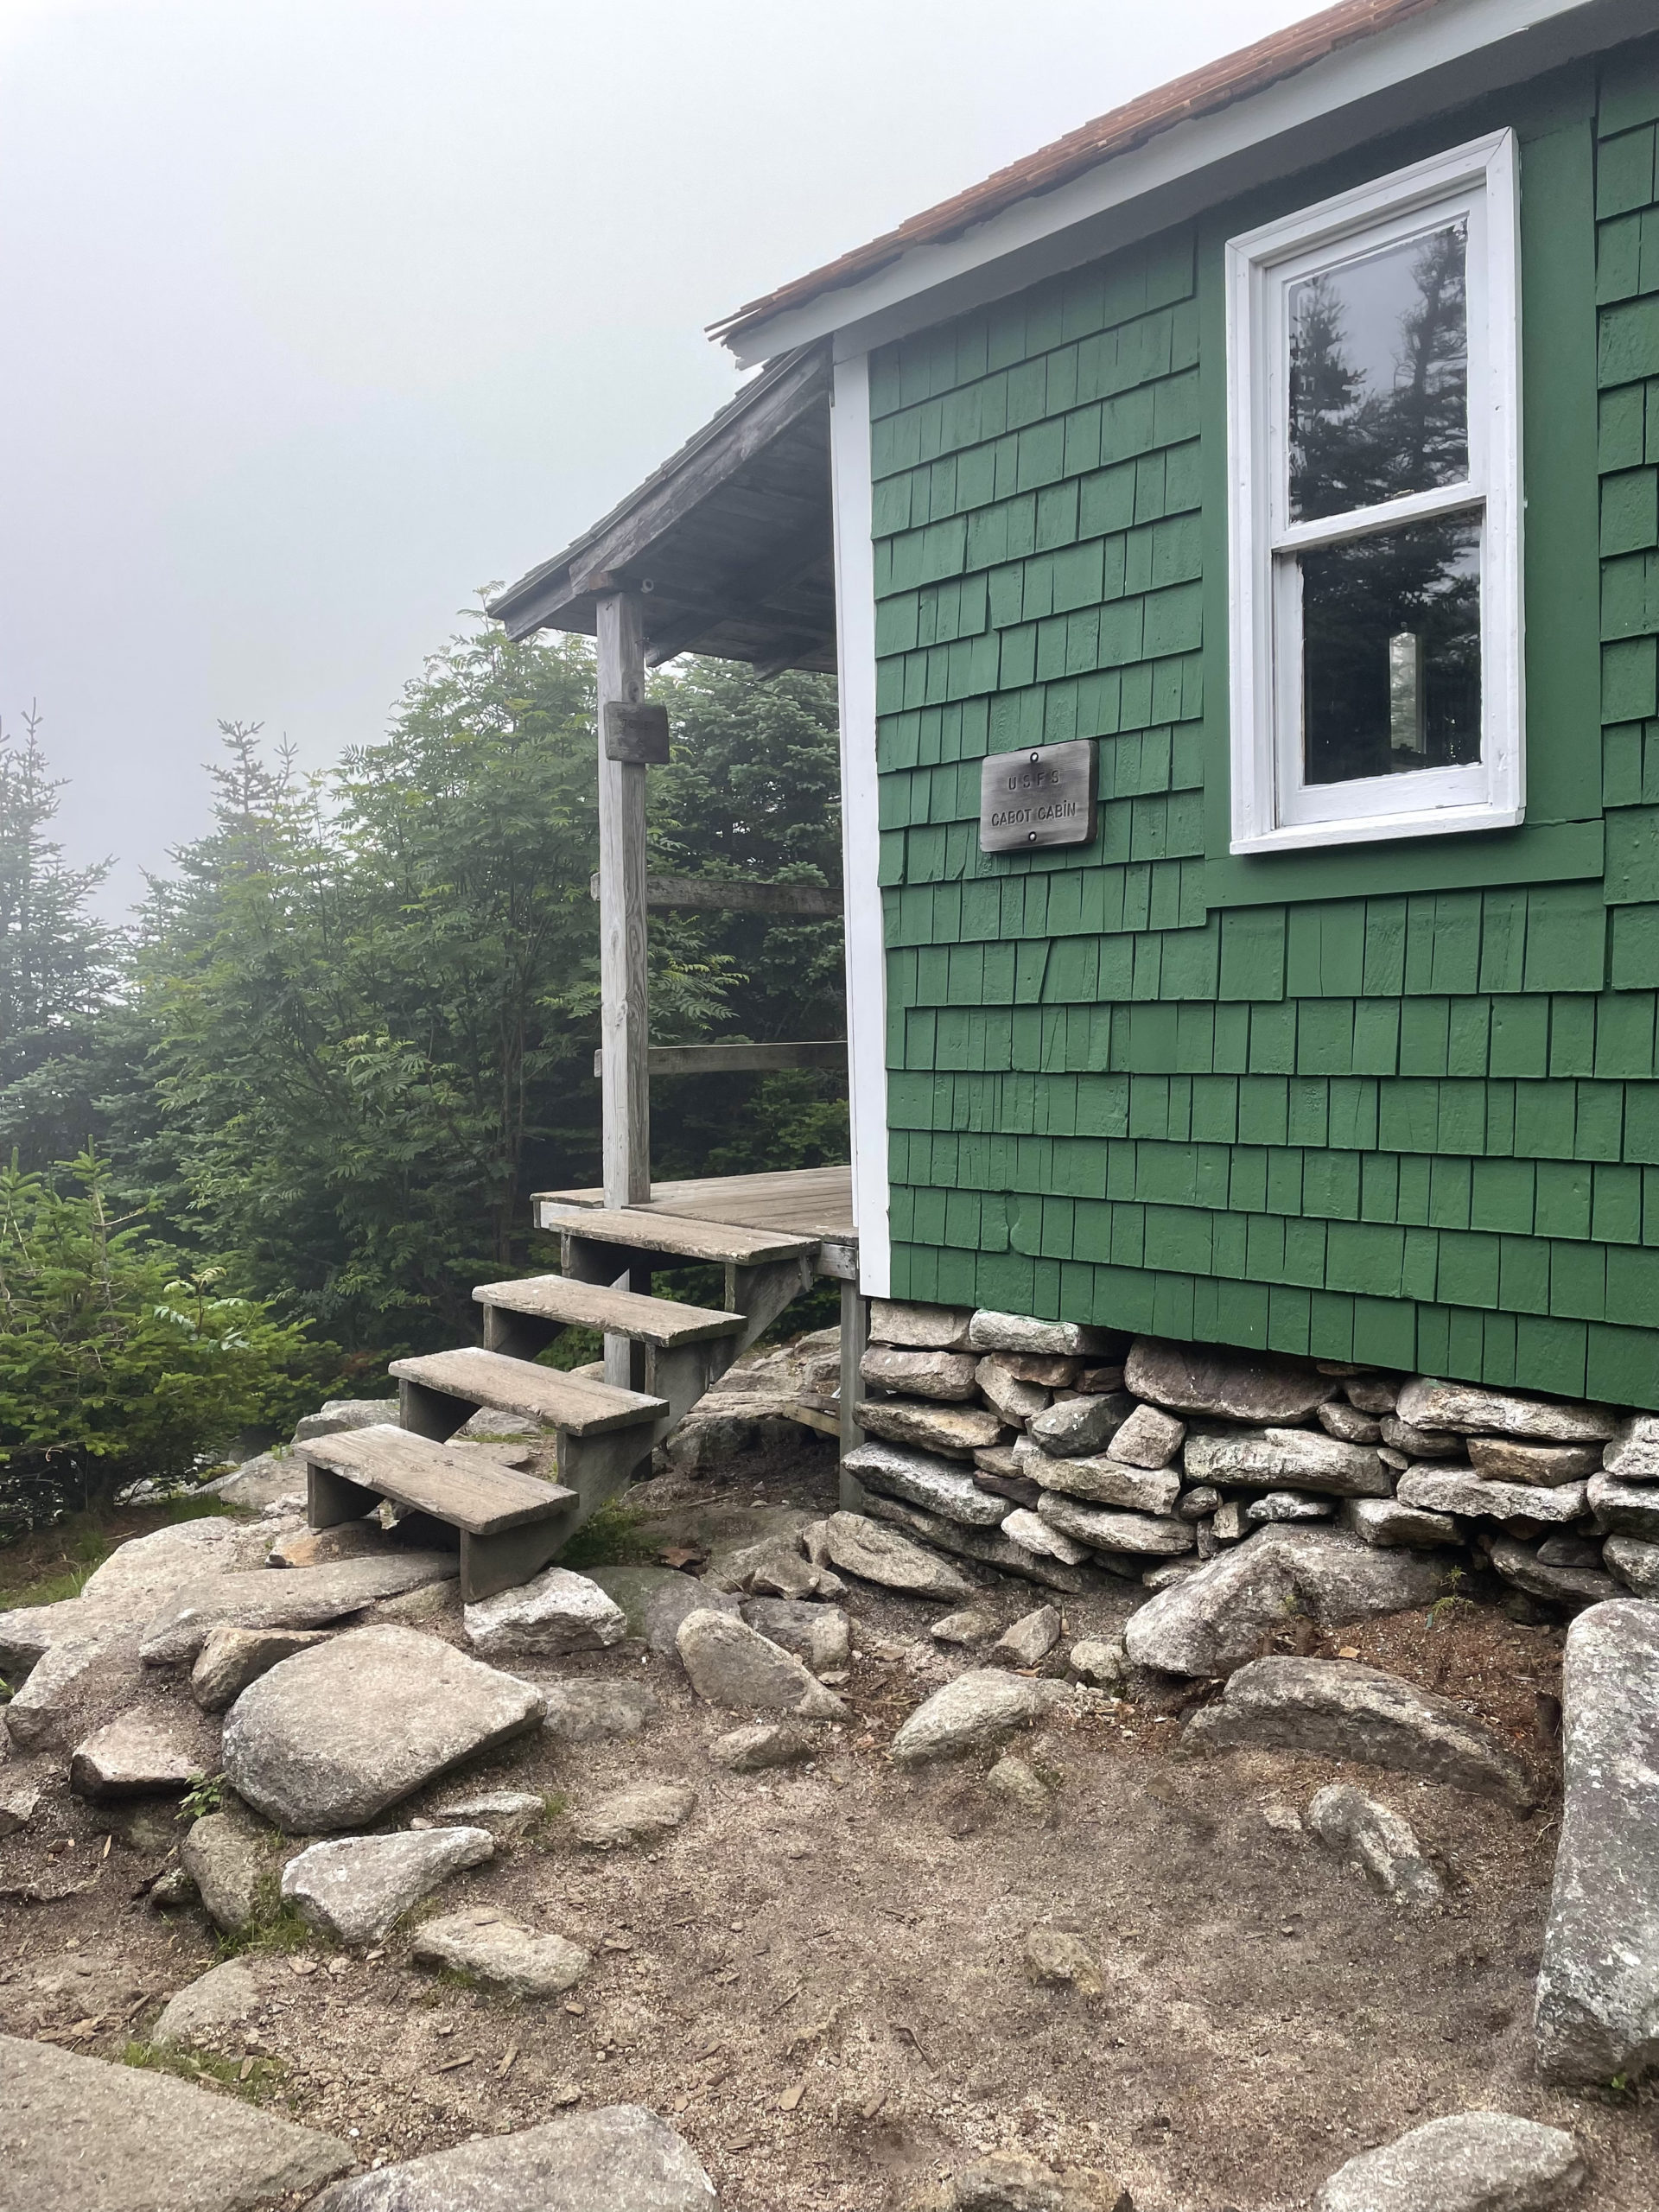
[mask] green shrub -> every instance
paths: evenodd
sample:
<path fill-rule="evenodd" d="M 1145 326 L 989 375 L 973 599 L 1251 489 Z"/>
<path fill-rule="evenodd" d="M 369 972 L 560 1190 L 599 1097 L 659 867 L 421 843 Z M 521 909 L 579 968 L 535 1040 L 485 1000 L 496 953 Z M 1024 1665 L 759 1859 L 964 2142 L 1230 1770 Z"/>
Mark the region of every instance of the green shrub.
<path fill-rule="evenodd" d="M 224 1293 L 220 1268 L 185 1262 L 135 1218 L 111 1219 L 105 1164 L 88 1152 L 72 1164 L 66 1184 L 10 1166 L 0 1171 L 0 1520 L 31 1526 L 76 1504 L 86 1506 L 139 1477 L 181 1478 L 249 1425 L 285 1425 L 314 1395 L 334 1347 L 314 1345 L 302 1327 L 276 1320 L 265 1305 Z"/>
<path fill-rule="evenodd" d="M 211 1776 L 199 1776 L 192 1786 L 181 1799 L 176 1817 L 181 1820 L 192 1821 L 217 1813 L 221 1810 L 224 1776 L 220 1773 Z"/>

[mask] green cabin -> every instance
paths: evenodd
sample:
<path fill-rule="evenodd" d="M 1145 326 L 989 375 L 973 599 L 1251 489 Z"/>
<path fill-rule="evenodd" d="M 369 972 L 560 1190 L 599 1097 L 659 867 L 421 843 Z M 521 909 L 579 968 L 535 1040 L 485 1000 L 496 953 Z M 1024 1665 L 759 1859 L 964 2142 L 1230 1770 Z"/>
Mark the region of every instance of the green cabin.
<path fill-rule="evenodd" d="M 855 1290 L 1659 1408 L 1659 39 L 1651 7 L 1615 0 L 1351 0 L 1113 113 L 718 326 L 740 362 L 766 365 L 715 424 L 588 537 L 496 602 L 509 626 L 597 629 L 632 607 L 643 659 L 690 647 L 841 672 Z"/>

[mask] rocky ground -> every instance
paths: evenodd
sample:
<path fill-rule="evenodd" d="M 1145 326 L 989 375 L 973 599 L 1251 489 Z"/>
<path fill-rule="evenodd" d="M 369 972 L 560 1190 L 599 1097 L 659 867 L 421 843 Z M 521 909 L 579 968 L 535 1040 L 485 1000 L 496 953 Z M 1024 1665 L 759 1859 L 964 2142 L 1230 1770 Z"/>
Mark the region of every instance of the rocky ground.
<path fill-rule="evenodd" d="M 1013 2149 L 1074 2176 L 1077 2204 L 1110 2206 L 1126 2188 L 1137 2212 L 1274 2212 L 1306 2204 L 1344 2160 L 1437 2117 L 1484 2107 L 1570 2128 L 1594 2175 L 1587 2202 L 1623 2212 L 1659 2202 L 1653 2110 L 1640 2090 L 1568 2095 L 1540 2084 L 1530 2025 L 1559 1816 L 1554 1737 L 1563 1630 L 1459 1601 L 1380 1617 L 1328 1636 L 1297 1618 L 1266 1642 L 1287 1661 L 1355 1659 L 1454 1700 L 1526 1778 L 1506 1799 L 1410 1773 L 1277 1749 L 1182 1750 L 1184 1710 L 1214 1690 L 1066 1687 L 1077 1643 L 1113 1644 L 1143 1592 L 1126 1584 L 1055 1599 L 1064 1618 L 1052 1651 L 1008 1684 L 1053 1682 L 1036 1725 L 969 1756 L 903 1766 L 889 1746 L 925 1699 L 987 1656 L 929 1634 L 963 1600 L 908 1595 L 843 1574 L 851 1656 L 818 1657 L 845 1719 L 793 1721 L 810 1755 L 791 1767 L 733 1772 L 711 1751 L 744 1718 L 696 1695 L 671 1638 L 639 1634 L 670 1576 L 730 1581 L 733 1549 L 791 1534 L 834 1509 L 834 1453 L 805 1438 L 640 1491 L 630 1543 L 652 1568 L 592 1570 L 630 1612 L 629 1633 L 600 1649 L 490 1656 L 488 1663 L 546 1694 L 575 1683 L 645 1693 L 602 1701 L 616 1734 L 521 1733 L 367 1821 L 387 1834 L 504 1791 L 541 1797 L 539 1814 L 478 1813 L 493 1855 L 448 1875 L 385 1937 L 342 1944 L 285 1910 L 227 1939 L 194 1902 L 158 1906 L 189 1825 L 173 1796 L 94 1803 L 69 1788 L 62 1751 L 29 1758 L 41 1793 L 27 1823 L 0 1842 L 0 2032 L 105 2059 L 152 2055 L 163 2005 L 227 1955 L 243 1962 L 220 2020 L 170 2046 L 168 2061 L 214 2096 L 236 2096 L 342 2139 L 364 2169 L 603 2106 L 646 2105 L 690 2143 L 730 2212 L 1026 2202 L 947 2193 L 977 2158 Z M 537 1999 L 498 1994 L 417 1959 L 428 1929 L 474 1908 L 505 1916 L 588 1955 L 569 1986 Z M 1427 1904 L 1389 1897 L 1306 1817 L 1318 1792 L 1352 1783 L 1408 1821 L 1432 1888 Z M 149 1717 L 208 1773 L 224 1755 L 178 1664 L 128 1669 L 120 1707 Z M 475 1652 L 443 1583 L 355 1616 Z M 977 1607 L 1005 1627 L 1053 1594 L 969 1567 Z M 613 1801 L 639 1784 L 660 1793 L 642 1812 Z"/>

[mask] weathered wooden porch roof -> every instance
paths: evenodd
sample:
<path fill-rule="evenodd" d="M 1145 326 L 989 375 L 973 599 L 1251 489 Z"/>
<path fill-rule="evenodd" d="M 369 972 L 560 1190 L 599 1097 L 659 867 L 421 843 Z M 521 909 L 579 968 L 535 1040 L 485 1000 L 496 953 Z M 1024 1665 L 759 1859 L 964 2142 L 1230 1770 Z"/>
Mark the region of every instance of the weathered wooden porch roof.
<path fill-rule="evenodd" d="M 579 539 L 496 596 L 487 609 L 517 639 L 544 627 L 596 634 L 598 595 L 623 589 L 640 595 L 648 664 L 657 665 L 687 650 L 752 663 L 767 673 L 791 667 L 834 671 L 836 632 L 829 418 L 831 372 L 828 347 L 815 346 L 779 357 L 636 491 Z"/>

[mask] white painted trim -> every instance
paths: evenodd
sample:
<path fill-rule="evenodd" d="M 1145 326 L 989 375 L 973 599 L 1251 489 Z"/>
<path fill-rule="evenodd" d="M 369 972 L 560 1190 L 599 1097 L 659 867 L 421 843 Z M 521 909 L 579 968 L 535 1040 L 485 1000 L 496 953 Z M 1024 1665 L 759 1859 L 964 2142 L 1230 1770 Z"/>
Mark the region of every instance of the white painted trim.
<path fill-rule="evenodd" d="M 1478 804 L 1447 806 L 1431 810 L 1357 816 L 1282 827 L 1257 836 L 1234 838 L 1229 848 L 1233 854 L 1263 854 L 1516 827 L 1525 819 L 1523 808 L 1509 812 Z"/>
<path fill-rule="evenodd" d="M 1516 825 L 1524 815 L 1518 188 L 1516 137 L 1505 130 L 1449 150 L 1230 240 L 1226 248 L 1231 851 L 1247 854 Z M 1469 475 L 1459 486 L 1294 526 L 1287 518 L 1288 284 L 1345 251 L 1388 243 L 1454 216 L 1468 223 Z M 1459 506 L 1481 522 L 1482 748 L 1478 764 L 1312 787 L 1301 784 L 1300 601 L 1290 555 L 1305 546 L 1339 542 Z"/>
<path fill-rule="evenodd" d="M 1365 123 L 1361 137 L 1459 102 L 1651 29 L 1651 0 L 1442 0 L 1442 4 L 1328 55 L 1311 67 L 1208 116 L 1172 128 L 1049 193 L 1034 194 L 949 241 L 913 247 L 860 282 L 832 289 L 725 339 L 741 365 L 749 365 L 836 332 L 848 334 L 848 351 L 864 350 L 1106 252 L 1214 200 L 1202 191 L 1145 225 L 1128 215 L 1132 203 L 1188 181 L 1216 165 L 1271 149 L 1271 142 L 1319 124 L 1359 102 L 1380 99 L 1437 72 L 1450 71 L 1446 84 L 1419 86 L 1410 110 Z M 1355 143 L 1355 133 L 1338 130 L 1326 148 L 1300 148 L 1294 167 Z M 1525 33 L 1551 34 L 1500 58 L 1486 51 Z M 977 279 L 944 305 L 924 296 Z M 1069 251 L 1062 234 L 1090 225 Z M 1285 170 L 1255 164 L 1253 179 Z"/>
<path fill-rule="evenodd" d="M 868 355 L 836 364 L 830 420 L 836 588 L 847 1006 L 854 1219 L 859 1233 L 859 1287 L 866 1296 L 888 1296 L 891 1272 L 886 981 L 876 759 L 876 675 L 871 429 Z"/>
<path fill-rule="evenodd" d="M 1465 508 L 1478 512 L 1484 505 L 1484 495 L 1465 483 L 1457 483 L 1300 524 L 1278 526 L 1274 537 L 1274 549 L 1282 553 L 1340 543 L 1403 522 L 1429 519 Z"/>

